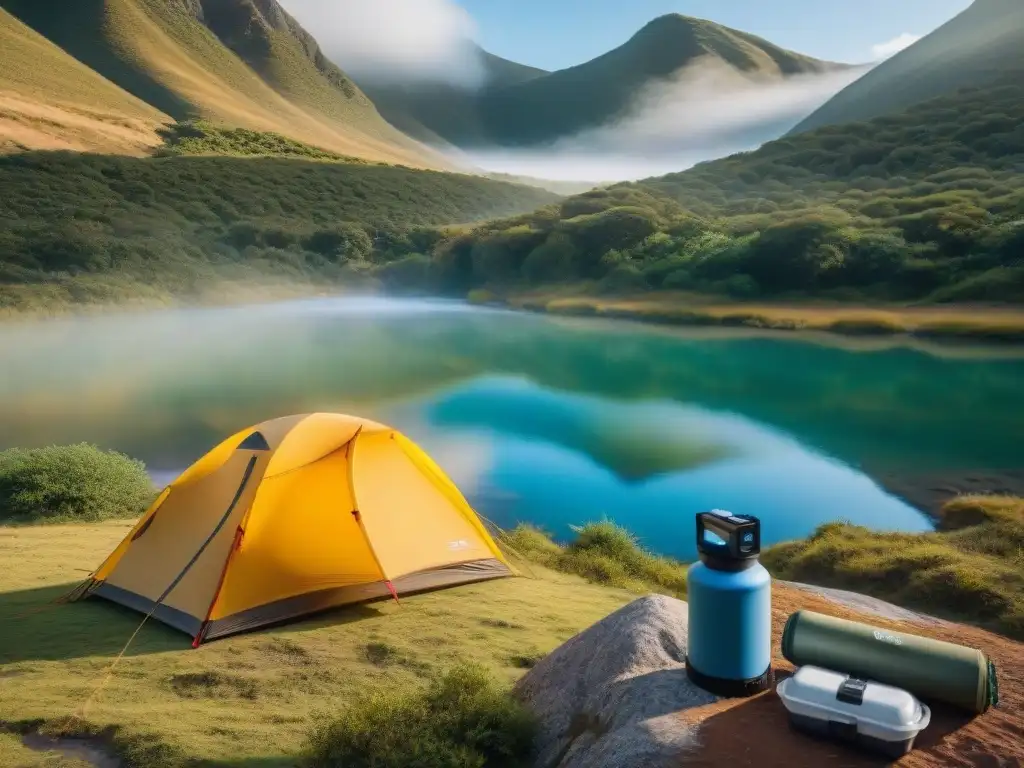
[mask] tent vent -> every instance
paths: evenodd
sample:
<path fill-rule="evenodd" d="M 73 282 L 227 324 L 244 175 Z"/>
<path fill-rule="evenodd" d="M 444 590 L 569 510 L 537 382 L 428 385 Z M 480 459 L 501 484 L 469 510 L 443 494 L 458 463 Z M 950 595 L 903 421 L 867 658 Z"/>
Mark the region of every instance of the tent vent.
<path fill-rule="evenodd" d="M 238 450 L 244 450 L 265 451 L 270 449 L 269 445 L 261 432 L 256 431 L 251 434 L 238 446 Z"/>

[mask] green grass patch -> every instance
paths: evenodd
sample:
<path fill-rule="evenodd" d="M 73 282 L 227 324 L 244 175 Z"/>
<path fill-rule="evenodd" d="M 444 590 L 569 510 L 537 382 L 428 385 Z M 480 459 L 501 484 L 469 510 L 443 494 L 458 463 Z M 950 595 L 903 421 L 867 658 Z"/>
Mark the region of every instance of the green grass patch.
<path fill-rule="evenodd" d="M 87 443 L 25 450 L 14 448 L 0 452 L 0 522 L 44 522 L 97 521 L 114 518 L 137 518 L 155 498 L 155 489 L 142 463 L 117 452 L 105 451 Z"/>
<path fill-rule="evenodd" d="M 169 682 L 171 688 L 180 696 L 187 698 L 225 698 L 238 697 L 251 700 L 256 699 L 259 694 L 257 684 L 253 680 L 233 674 L 213 671 L 177 673 L 171 676 Z"/>
<path fill-rule="evenodd" d="M 854 590 L 934 614 L 990 627 L 1016 639 L 1024 639 L 1024 499 L 1005 497 L 966 497 L 947 503 L 940 517 L 939 532 L 923 534 L 879 533 L 857 526 L 836 522 L 819 527 L 809 539 L 778 544 L 763 552 L 762 561 L 776 577 Z"/>
<path fill-rule="evenodd" d="M 455 667 L 438 676 L 422 692 L 378 693 L 367 696 L 346 708 L 341 714 L 318 723 L 310 735 L 303 764 L 309 768 L 464 768 L 517 768 L 529 765 L 537 723 L 532 715 L 481 668 L 467 665 Z"/>
<path fill-rule="evenodd" d="M 648 552 L 629 531 L 609 521 L 588 523 L 575 529 L 576 538 L 564 547 L 556 543 L 544 532 L 532 526 L 521 524 L 511 531 L 502 534 L 502 541 L 509 546 L 510 551 L 550 568 L 580 576 L 594 583 L 618 587 L 637 593 L 657 591 L 678 597 L 685 597 L 687 564 Z"/>
<path fill-rule="evenodd" d="M 270 629 L 216 640 L 192 650 L 190 637 L 151 620 L 142 629 L 108 679 L 108 668 L 140 623 L 143 616 L 98 599 L 63 605 L 46 606 L 99 564 L 132 527 L 129 519 L 104 522 L 0 527 L 0 672 L 0 721 L 27 731 L 47 723 L 54 735 L 95 737 L 112 753 L 127 758 L 126 765 L 159 768 L 229 767 L 294 768 L 304 752 L 317 712 L 339 716 L 371 691 L 402 698 L 424 691 L 437 672 L 468 663 L 484 669 L 494 690 L 502 691 L 526 672 L 525 660 L 513 664 L 512 657 L 545 655 L 575 634 L 636 598 L 628 591 L 599 585 L 534 564 L 522 569 L 526 575 L 402 597 L 401 605 L 386 601 L 341 608 Z M 15 754 L 19 768 L 65 768 L 54 753 L 35 753 L 12 739 L 0 739 L 0 757 Z M 106 678 L 106 683 L 83 714 L 87 723 L 67 721 Z M 385 663 L 372 663 L 366 656 L 370 647 Z M 251 684 L 255 698 L 245 695 Z"/>
<path fill-rule="evenodd" d="M 248 129 L 216 126 L 206 121 L 186 121 L 177 123 L 157 131 L 165 143 L 157 155 L 166 157 L 188 155 L 214 155 L 240 157 L 273 157 L 334 162 L 375 164 L 361 159 L 342 155 L 309 145 L 276 133 L 256 131 Z"/>

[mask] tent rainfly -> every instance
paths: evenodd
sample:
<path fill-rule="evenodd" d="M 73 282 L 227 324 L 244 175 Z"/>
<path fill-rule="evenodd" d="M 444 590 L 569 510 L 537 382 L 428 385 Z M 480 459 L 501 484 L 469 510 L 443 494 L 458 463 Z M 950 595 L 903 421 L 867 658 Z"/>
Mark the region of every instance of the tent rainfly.
<path fill-rule="evenodd" d="M 193 644 L 274 623 L 342 604 L 513 575 L 511 566 L 454 483 L 416 444 L 392 428 L 369 420 L 340 414 L 316 413 L 273 419 L 240 432 L 215 447 L 169 485 L 86 583 L 77 598 L 95 595 L 144 613 L 193 636 Z"/>

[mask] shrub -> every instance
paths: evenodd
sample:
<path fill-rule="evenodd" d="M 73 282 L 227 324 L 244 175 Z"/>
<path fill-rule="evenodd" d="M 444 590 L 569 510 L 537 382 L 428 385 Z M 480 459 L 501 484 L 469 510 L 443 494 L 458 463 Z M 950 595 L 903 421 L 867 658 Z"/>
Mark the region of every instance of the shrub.
<path fill-rule="evenodd" d="M 568 236 L 563 233 L 554 232 L 544 242 L 528 254 L 522 265 L 523 276 L 533 284 L 566 280 L 576 275 L 576 266 L 577 250 Z"/>
<path fill-rule="evenodd" d="M 428 290 L 431 286 L 431 272 L 432 262 L 428 256 L 421 254 L 413 254 L 380 266 L 375 272 L 375 276 L 381 280 L 385 287 L 399 292 Z"/>
<path fill-rule="evenodd" d="M 939 516 L 939 532 L 924 534 L 899 534 L 874 532 L 862 527 L 839 523 L 822 526 L 808 539 L 775 545 L 762 553 L 762 561 L 776 577 L 850 589 L 948 617 L 982 623 L 1018 639 L 1024 639 L 1024 507 L 1023 499 L 979 496 L 959 498 L 946 504 Z"/>
<path fill-rule="evenodd" d="M 497 301 L 498 297 L 491 291 L 486 289 L 474 289 L 469 291 L 466 298 L 468 303 L 475 304 L 488 304 Z"/>
<path fill-rule="evenodd" d="M 350 705 L 340 716 L 318 722 L 309 736 L 303 762 L 309 768 L 512 768 L 529 766 L 537 724 L 535 718 L 506 691 L 496 685 L 481 668 L 467 665 L 456 667 L 433 679 L 424 691 L 412 693 L 377 692 Z"/>
<path fill-rule="evenodd" d="M 39 522 L 95 521 L 112 518 L 135 517 L 143 513 L 155 497 L 155 490 L 143 464 L 116 452 L 105 452 L 93 445 L 79 444 L 26 450 L 13 448 L 0 453 L 0 521 Z"/>
<path fill-rule="evenodd" d="M 550 568 L 578 575 L 590 581 L 636 592 L 660 590 L 681 598 L 686 592 L 686 565 L 670 558 L 655 555 L 645 550 L 630 532 L 610 521 L 600 521 L 573 528 L 577 537 L 565 546 L 558 545 L 548 535 L 536 528 L 521 524 L 511 531 L 503 533 L 502 540 L 511 552 Z"/>

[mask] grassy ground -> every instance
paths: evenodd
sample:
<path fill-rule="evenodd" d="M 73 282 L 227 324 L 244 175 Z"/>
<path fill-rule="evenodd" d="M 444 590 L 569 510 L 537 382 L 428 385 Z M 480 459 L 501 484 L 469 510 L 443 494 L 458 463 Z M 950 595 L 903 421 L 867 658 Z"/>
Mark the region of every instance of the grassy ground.
<path fill-rule="evenodd" d="M 778 330 L 821 331 L 856 336 L 909 335 L 922 338 L 957 339 L 992 342 L 1024 342 L 1024 308 L 959 305 L 904 306 L 898 305 L 862 306 L 823 302 L 789 303 L 731 302 L 694 294 L 656 293 L 636 297 L 606 298 L 576 295 L 530 293 L 512 297 L 506 301 L 512 307 L 565 315 L 584 315 L 635 320 L 660 324 L 756 328 Z"/>
<path fill-rule="evenodd" d="M 1024 639 L 1024 499 L 998 496 L 976 497 L 965 496 L 947 503 L 940 513 L 937 532 L 925 534 L 883 534 L 840 522 L 822 526 L 808 539 L 776 545 L 764 553 L 762 560 L 775 577 L 854 590 L 937 615 L 990 627 L 1015 639 Z"/>
<path fill-rule="evenodd" d="M 386 602 L 340 610 L 268 631 L 228 638 L 191 650 L 188 637 L 155 623 L 144 627 L 85 716 L 96 728 L 117 725 L 117 749 L 144 761 L 148 768 L 183 765 L 188 758 L 203 758 L 207 765 L 264 768 L 293 764 L 289 758 L 301 747 L 315 711 L 337 712 L 360 691 L 398 689 L 422 683 L 428 673 L 465 661 L 478 663 L 502 681 L 514 681 L 538 657 L 633 598 L 634 594 L 533 565 L 526 576 L 403 598 L 401 606 Z M 141 616 L 97 600 L 65 605 L 22 616 L 61 594 L 100 562 L 129 528 L 128 522 L 0 529 L 0 626 L 0 722 L 25 727 L 37 719 L 55 723 L 81 707 L 138 624 Z M 0 764 L 36 768 L 63 765 L 46 753 L 28 753 L 9 736 L 0 739 L 0 757 L 14 756 L 20 761 Z"/>
<path fill-rule="evenodd" d="M 93 768 L 91 764 L 82 759 L 62 755 L 56 752 L 49 752 L 41 753 L 33 750 L 23 744 L 21 737 L 17 734 L 0 732 L 0 765 L 12 768 Z"/>
<path fill-rule="evenodd" d="M 25 25 L 0 7 L 0 48 L 3 52 L 3 66 L 0 70 L 0 152 L 22 149 L 26 147 L 81 150 L 88 149 L 128 154 L 144 154 L 160 143 L 155 128 L 170 118 L 110 82 Z"/>

